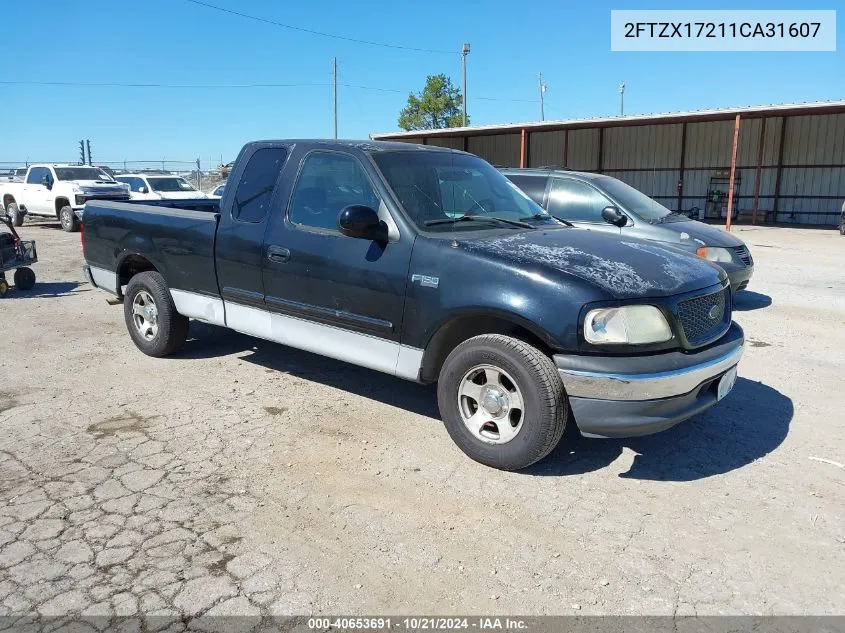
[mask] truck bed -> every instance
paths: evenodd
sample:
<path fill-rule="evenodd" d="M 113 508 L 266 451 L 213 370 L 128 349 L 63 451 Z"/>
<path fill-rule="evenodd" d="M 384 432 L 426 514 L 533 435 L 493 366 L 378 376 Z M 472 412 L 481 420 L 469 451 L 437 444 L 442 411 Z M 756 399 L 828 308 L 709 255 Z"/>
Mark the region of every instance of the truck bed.
<path fill-rule="evenodd" d="M 168 200 L 125 202 L 93 201 L 86 204 L 84 212 L 84 247 L 85 257 L 94 274 L 101 270 L 104 277 L 117 275 L 115 288 L 105 288 L 120 293 L 120 286 L 126 283 L 124 271 L 140 258 L 146 259 L 167 279 L 171 288 L 215 296 L 219 296 L 214 256 L 217 223 L 219 219 L 219 200 L 198 199 L 194 200 Z"/>

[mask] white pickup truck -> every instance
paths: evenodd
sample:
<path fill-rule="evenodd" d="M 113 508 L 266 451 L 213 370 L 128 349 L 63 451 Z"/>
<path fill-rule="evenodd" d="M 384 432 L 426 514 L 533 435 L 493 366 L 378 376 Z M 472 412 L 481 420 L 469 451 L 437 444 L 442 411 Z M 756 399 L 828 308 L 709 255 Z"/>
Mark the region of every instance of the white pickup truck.
<path fill-rule="evenodd" d="M 17 226 L 21 226 L 26 215 L 57 218 L 66 232 L 75 232 L 82 217 L 84 204 L 90 200 L 126 200 L 130 198 L 128 186 L 114 181 L 108 174 L 96 167 L 83 165 L 61 164 L 36 164 L 29 167 L 23 182 L 0 182 L 0 198 L 5 215 Z"/>

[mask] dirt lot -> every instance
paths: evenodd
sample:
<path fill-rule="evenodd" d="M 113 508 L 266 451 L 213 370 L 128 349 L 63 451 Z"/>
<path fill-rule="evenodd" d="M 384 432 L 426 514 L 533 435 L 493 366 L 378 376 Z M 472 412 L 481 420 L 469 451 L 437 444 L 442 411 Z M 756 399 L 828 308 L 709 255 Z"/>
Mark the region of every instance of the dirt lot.
<path fill-rule="evenodd" d="M 706 414 L 660 435 L 625 441 L 580 439 L 572 426 L 552 456 L 526 473 L 502 473 L 471 462 L 453 445 L 437 416 L 434 390 L 209 326 L 192 324 L 191 339 L 178 357 L 158 361 L 138 353 L 125 331 L 122 312 L 82 281 L 80 237 L 63 233 L 53 224 L 29 224 L 20 232 L 39 243 L 38 284 L 30 293 L 10 292 L 0 310 L 0 614 L 153 614 L 451 613 L 592 614 L 842 614 L 845 610 L 845 367 L 845 239 L 833 231 L 740 228 L 757 261 L 756 273 L 735 314 L 750 340 L 732 396 Z"/>

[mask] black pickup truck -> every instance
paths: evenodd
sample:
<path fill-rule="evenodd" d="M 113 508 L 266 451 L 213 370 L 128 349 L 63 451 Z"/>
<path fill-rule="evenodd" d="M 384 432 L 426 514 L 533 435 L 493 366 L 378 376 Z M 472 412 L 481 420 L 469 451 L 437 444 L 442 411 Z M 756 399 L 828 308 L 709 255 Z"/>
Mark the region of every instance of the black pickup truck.
<path fill-rule="evenodd" d="M 91 284 L 122 298 L 128 331 L 139 350 L 156 357 L 174 353 L 185 340 L 190 317 L 414 381 L 438 383 L 438 404 L 448 432 L 463 451 L 479 462 L 502 469 L 521 469 L 545 457 L 560 440 L 568 423 L 587 436 L 614 437 L 645 434 L 663 430 L 712 406 L 732 389 L 744 342 L 742 329 L 732 321 L 731 295 L 725 273 L 711 263 L 638 240 L 577 229 L 554 219 L 481 158 L 460 151 L 400 143 L 285 140 L 249 143 L 241 150 L 222 200 L 147 203 L 91 202 L 85 208 L 83 237 L 86 275 Z"/>

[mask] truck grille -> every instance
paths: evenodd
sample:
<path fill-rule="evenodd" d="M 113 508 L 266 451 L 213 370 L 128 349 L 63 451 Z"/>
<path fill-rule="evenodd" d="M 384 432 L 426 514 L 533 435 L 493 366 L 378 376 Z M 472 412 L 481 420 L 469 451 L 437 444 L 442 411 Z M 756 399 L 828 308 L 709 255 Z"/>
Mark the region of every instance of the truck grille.
<path fill-rule="evenodd" d="M 750 252 L 746 245 L 734 247 L 732 248 L 741 261 L 747 266 L 752 265 L 753 261 Z"/>
<path fill-rule="evenodd" d="M 714 341 L 721 336 L 730 324 L 731 316 L 731 308 L 729 294 L 730 290 L 727 288 L 710 294 L 696 297 L 682 301 L 678 305 L 678 317 L 688 343 L 693 347 L 698 347 Z"/>

